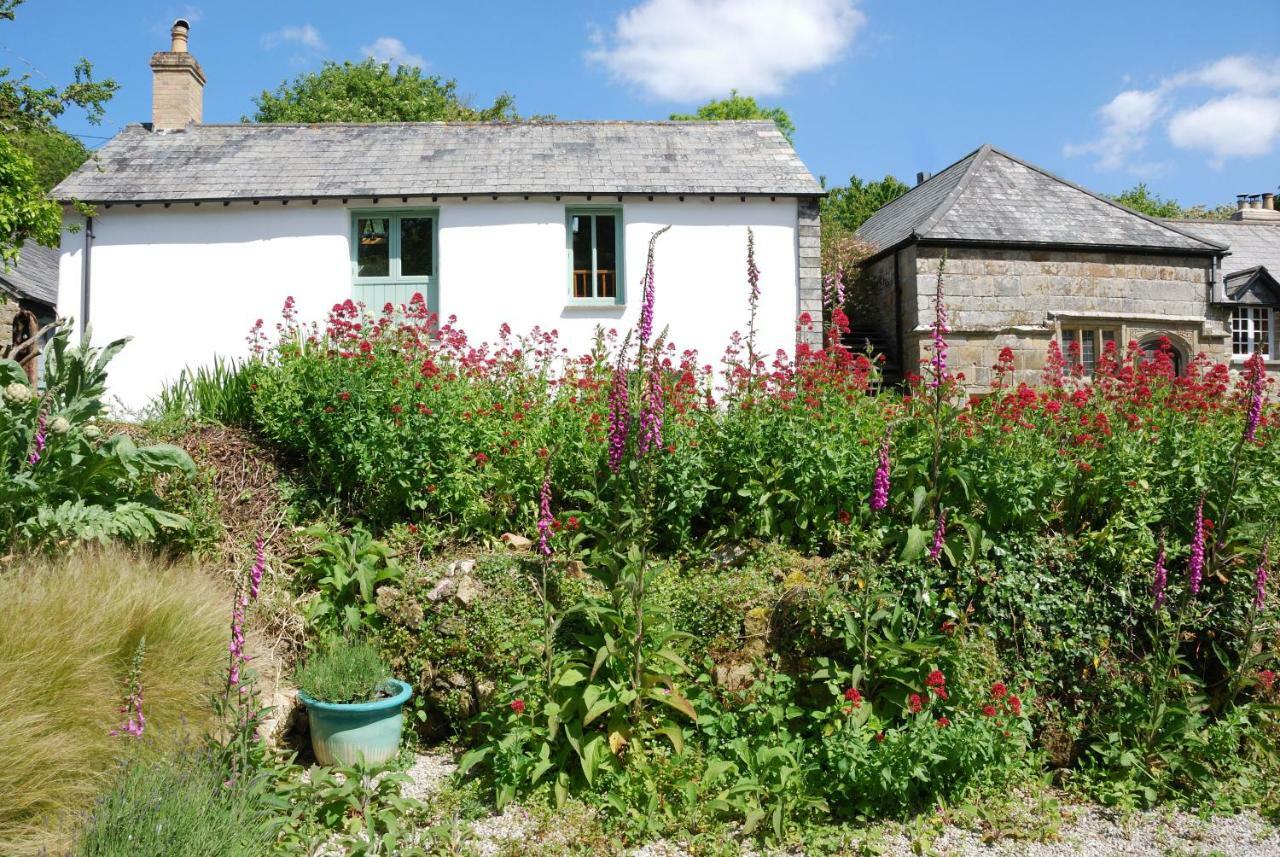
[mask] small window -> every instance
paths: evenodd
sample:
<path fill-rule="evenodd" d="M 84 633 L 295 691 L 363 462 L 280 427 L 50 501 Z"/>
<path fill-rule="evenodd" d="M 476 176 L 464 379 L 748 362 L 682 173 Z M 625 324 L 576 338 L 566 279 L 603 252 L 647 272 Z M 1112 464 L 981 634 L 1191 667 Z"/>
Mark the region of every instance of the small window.
<path fill-rule="evenodd" d="M 623 304 L 622 273 L 622 218 L 620 209 L 569 208 L 566 213 L 567 237 L 571 302 L 594 304 Z"/>
<path fill-rule="evenodd" d="M 1260 352 L 1265 359 L 1270 359 L 1272 351 L 1272 309 L 1261 307 L 1236 307 L 1232 314 L 1232 350 L 1235 357 L 1246 358 L 1250 356 L 1256 351 Z"/>
<path fill-rule="evenodd" d="M 437 309 L 437 281 L 436 213 L 432 211 L 389 211 L 385 212 L 357 212 L 353 214 L 353 246 L 352 255 L 353 297 L 376 312 L 389 303 L 396 306 L 408 303 L 415 293 L 421 293 L 432 311 Z"/>
<path fill-rule="evenodd" d="M 1092 375 L 1096 369 L 1099 360 L 1104 355 L 1109 343 L 1113 348 L 1118 339 L 1118 332 L 1113 328 L 1063 327 L 1061 333 L 1061 348 L 1068 366 L 1085 375 Z"/>

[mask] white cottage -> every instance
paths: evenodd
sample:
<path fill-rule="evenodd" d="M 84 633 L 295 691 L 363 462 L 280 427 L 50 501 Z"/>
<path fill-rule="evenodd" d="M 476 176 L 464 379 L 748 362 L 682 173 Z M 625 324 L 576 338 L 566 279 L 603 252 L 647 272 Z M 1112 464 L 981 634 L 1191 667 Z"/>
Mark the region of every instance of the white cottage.
<path fill-rule="evenodd" d="M 770 352 L 796 346 L 798 316 L 807 311 L 820 322 L 818 184 L 772 122 L 576 122 L 333 124 L 310 125 L 200 124 L 204 73 L 186 48 L 187 24 L 177 22 L 171 50 L 154 55 L 153 122 L 128 126 L 53 191 L 59 200 L 90 202 L 96 213 L 86 224 L 68 207 L 66 222 L 88 227 L 62 236 L 58 312 L 91 329 L 95 343 L 132 335 L 133 341 L 112 365 L 112 392 L 131 408 L 141 406 L 184 367 L 244 353 L 246 332 L 257 319 L 276 320 L 287 296 L 295 297 L 301 318 L 322 320 L 333 305 L 352 297 L 376 309 L 421 292 L 441 318 L 453 316 L 476 340 L 491 339 L 504 321 L 517 333 L 540 324 L 573 350 L 586 349 L 597 327 L 624 329 L 636 321 L 647 240 L 661 226 L 673 227 L 659 241 L 657 269 L 657 325 L 669 326 L 672 340 L 713 363 L 746 320 L 745 256 L 748 226 L 754 231 L 761 285 L 759 339 Z"/>

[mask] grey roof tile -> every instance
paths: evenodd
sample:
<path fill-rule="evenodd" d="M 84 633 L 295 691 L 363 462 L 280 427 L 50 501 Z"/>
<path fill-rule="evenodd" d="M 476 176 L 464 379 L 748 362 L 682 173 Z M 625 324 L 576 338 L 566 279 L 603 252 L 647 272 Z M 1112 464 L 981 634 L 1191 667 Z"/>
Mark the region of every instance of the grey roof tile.
<path fill-rule="evenodd" d="M 328 124 L 306 125 L 194 125 L 177 132 L 152 132 L 140 125 L 130 125 L 98 151 L 97 156 L 53 190 L 55 198 L 105 202 L 375 195 L 391 196 L 458 195 L 472 193 L 657 193 L 763 193 L 779 195 L 820 195 L 823 191 L 772 122 L 593 122 Z"/>
<path fill-rule="evenodd" d="M 0 288 L 21 297 L 56 306 L 58 286 L 59 249 L 41 246 L 32 241 L 27 241 L 21 249 L 18 262 L 7 269 L 0 262 Z"/>
<path fill-rule="evenodd" d="M 1280 279 L 1280 223 L 1253 223 L 1237 221 L 1200 221 L 1172 220 L 1167 222 L 1184 230 L 1229 247 L 1231 253 L 1223 259 L 1222 270 L 1224 275 L 1261 266 L 1266 267 L 1273 277 Z"/>
<path fill-rule="evenodd" d="M 882 252 L 910 238 L 1003 244 L 1056 244 L 1065 246 L 1176 250 L 1208 254 L 1223 249 L 1219 244 L 1203 239 L 1178 226 L 1155 220 L 1104 198 L 986 144 L 907 193 L 884 206 L 860 227 L 856 234 Z"/>

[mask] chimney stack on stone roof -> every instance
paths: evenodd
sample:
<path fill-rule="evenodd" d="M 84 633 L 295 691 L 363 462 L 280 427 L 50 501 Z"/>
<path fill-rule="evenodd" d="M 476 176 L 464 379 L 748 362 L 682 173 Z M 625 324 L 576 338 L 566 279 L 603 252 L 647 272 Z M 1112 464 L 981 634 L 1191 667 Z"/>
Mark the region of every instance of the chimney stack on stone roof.
<path fill-rule="evenodd" d="M 1232 215 L 1232 219 L 1238 221 L 1280 223 L 1280 211 L 1276 210 L 1275 193 L 1268 192 L 1260 194 L 1237 194 L 1237 209 Z"/>
<path fill-rule="evenodd" d="M 203 89 L 206 79 L 200 65 L 188 51 L 188 37 L 190 26 L 186 20 L 179 19 L 174 22 L 171 32 L 171 49 L 153 54 L 150 64 L 153 71 L 153 103 L 152 130 L 181 130 L 189 124 L 201 122 Z"/>

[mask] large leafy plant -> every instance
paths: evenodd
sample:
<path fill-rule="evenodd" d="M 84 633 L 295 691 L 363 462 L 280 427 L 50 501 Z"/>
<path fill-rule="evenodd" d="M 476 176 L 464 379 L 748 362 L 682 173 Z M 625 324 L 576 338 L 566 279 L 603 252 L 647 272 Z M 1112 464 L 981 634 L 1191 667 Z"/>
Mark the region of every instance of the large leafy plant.
<path fill-rule="evenodd" d="M 0 422 L 0 546 L 22 543 L 37 545 L 64 539 L 147 541 L 164 531 L 182 531 L 190 526 L 185 517 L 165 508 L 155 490 L 157 478 L 171 474 L 187 479 L 195 475 L 194 463 L 182 449 L 169 444 L 140 446 L 124 433 L 105 438 L 97 419 L 105 413 L 102 401 L 109 362 L 127 343 L 120 339 L 98 350 L 86 338 L 73 348 L 68 326 L 62 326 L 46 349 L 42 390 L 31 388 L 21 367 L 12 360 L 0 360 L 0 385 L 3 389 Z"/>

